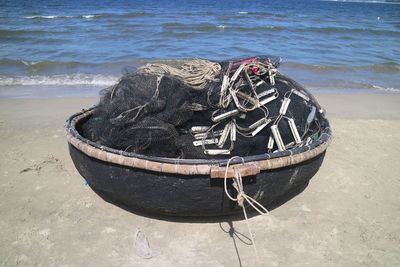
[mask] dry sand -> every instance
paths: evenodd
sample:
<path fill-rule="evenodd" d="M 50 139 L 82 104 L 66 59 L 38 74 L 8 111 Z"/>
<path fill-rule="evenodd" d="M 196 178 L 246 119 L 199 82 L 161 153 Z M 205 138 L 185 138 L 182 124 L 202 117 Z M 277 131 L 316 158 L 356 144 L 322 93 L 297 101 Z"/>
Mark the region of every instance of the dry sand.
<path fill-rule="evenodd" d="M 127 212 L 102 200 L 89 187 L 84 185 L 82 177 L 76 171 L 69 156 L 63 130 L 63 124 L 68 115 L 96 103 L 94 98 L 69 99 L 0 100 L 0 266 L 256 266 L 254 251 L 247 243 L 248 233 L 245 221 L 233 221 L 232 225 L 238 234 L 232 238 L 229 233 L 229 220 L 223 219 L 219 222 L 195 221 L 177 222 L 154 219 Z M 274 210 L 267 216 L 256 216 L 250 219 L 260 256 L 265 266 L 400 266 L 400 166 L 399 161 L 400 95 L 380 94 L 323 94 L 317 96 L 321 103 L 326 109 L 334 130 L 334 139 L 321 168 L 304 192 Z M 134 244 L 136 229 L 141 229 L 149 241 L 151 249 L 159 253 L 150 259 L 145 259 L 137 255 Z"/>

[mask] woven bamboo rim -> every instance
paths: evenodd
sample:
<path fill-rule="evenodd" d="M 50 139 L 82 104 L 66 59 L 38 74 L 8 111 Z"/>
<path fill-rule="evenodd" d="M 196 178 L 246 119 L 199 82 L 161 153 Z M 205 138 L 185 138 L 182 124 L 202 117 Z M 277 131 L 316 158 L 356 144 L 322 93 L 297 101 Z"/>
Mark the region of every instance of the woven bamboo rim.
<path fill-rule="evenodd" d="M 211 160 L 209 164 L 203 164 L 167 163 L 140 158 L 133 156 L 128 156 L 115 153 L 109 151 L 104 147 L 98 148 L 84 141 L 85 139 L 76 131 L 75 126 L 78 121 L 92 114 L 93 109 L 74 115 L 67 121 L 66 130 L 66 136 L 69 143 L 87 156 L 103 161 L 129 167 L 142 169 L 155 172 L 185 175 L 206 175 L 212 178 L 225 178 L 226 167 L 213 163 Z M 231 164 L 228 168 L 227 177 L 230 178 L 234 177 L 236 169 L 240 171 L 242 177 L 255 175 L 263 171 L 281 168 L 300 163 L 312 159 L 325 152 L 331 141 L 331 132 L 329 128 L 329 122 L 328 126 L 320 137 L 316 145 L 306 146 L 302 148 L 303 152 L 298 153 L 288 150 L 289 155 L 278 157 L 235 164 Z"/>

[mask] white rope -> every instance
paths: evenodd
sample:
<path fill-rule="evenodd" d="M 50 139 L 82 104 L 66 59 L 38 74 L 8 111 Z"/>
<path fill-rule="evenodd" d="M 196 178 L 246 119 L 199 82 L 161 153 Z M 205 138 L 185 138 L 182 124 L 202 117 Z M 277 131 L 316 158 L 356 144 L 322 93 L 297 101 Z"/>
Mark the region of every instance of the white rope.
<path fill-rule="evenodd" d="M 176 68 L 165 64 L 159 63 L 150 63 L 138 68 L 137 72 L 142 73 L 160 75 L 169 75 L 175 77 L 179 79 L 185 84 L 199 90 L 203 90 L 212 82 L 218 81 L 221 68 L 220 64 L 206 60 L 196 59 L 185 62 L 180 68 Z"/>
<path fill-rule="evenodd" d="M 242 207 L 245 219 L 254 250 L 257 260 L 260 266 L 262 266 L 260 258 L 256 246 L 250 225 L 249 223 L 244 201 L 245 201 L 257 211 L 260 215 L 269 214 L 269 211 L 258 202 L 254 199 L 249 196 L 244 192 L 243 187 L 242 177 L 239 170 L 234 167 L 235 173 L 235 177 L 232 179 L 234 180 L 233 185 L 237 192 L 237 197 L 235 198 L 230 195 L 228 191 L 227 184 L 227 178 L 228 174 L 229 166 L 232 160 L 237 159 L 241 159 L 244 165 L 244 159 L 238 156 L 234 156 L 228 160 L 225 171 L 224 182 L 224 189 L 225 193 L 231 201 L 236 201 L 240 207 Z"/>

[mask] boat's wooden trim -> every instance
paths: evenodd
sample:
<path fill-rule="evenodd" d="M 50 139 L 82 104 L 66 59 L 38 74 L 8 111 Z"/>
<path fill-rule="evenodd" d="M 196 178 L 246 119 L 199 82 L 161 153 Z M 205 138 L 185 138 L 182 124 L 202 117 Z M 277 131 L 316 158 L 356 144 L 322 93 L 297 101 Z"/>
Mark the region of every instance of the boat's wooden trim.
<path fill-rule="evenodd" d="M 71 132 L 67 131 L 66 133 L 68 142 L 77 149 L 89 156 L 96 159 L 124 166 L 152 171 L 156 172 L 186 175 L 206 175 L 212 178 L 225 178 L 226 167 L 210 164 L 175 164 L 158 162 L 134 157 L 130 157 L 109 152 L 95 147 L 82 141 L 74 136 Z M 262 171 L 280 168 L 303 162 L 311 159 L 323 153 L 329 145 L 332 137 L 329 135 L 326 140 L 319 145 L 304 152 L 296 154 L 275 158 L 249 162 L 241 164 L 233 164 L 228 167 L 227 176 L 229 178 L 234 177 L 235 173 L 235 168 L 238 169 L 243 177 L 256 175 Z"/>

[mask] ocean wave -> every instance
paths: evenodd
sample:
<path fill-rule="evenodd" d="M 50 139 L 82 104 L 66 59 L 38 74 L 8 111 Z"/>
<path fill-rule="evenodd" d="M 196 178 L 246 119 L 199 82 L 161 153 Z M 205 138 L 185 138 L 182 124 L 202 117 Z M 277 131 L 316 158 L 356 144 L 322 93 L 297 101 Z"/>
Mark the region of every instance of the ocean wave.
<path fill-rule="evenodd" d="M 342 2 L 357 3 L 374 4 L 400 4 L 400 2 L 395 0 L 391 1 L 387 1 L 383 0 L 382 1 L 372 0 L 321 0 L 319 1 L 328 2 Z"/>
<path fill-rule="evenodd" d="M 96 17 L 96 15 L 83 15 L 80 17 L 87 19 L 91 19 Z"/>
<path fill-rule="evenodd" d="M 361 71 L 366 71 L 386 73 L 396 73 L 400 72 L 400 64 L 393 62 L 389 62 L 373 64 L 356 66 L 344 65 L 329 65 L 307 64 L 289 61 L 282 64 L 283 67 L 288 68 L 301 69 L 316 72 L 327 72 L 336 71 L 340 72 Z"/>
<path fill-rule="evenodd" d="M 84 74 L 77 73 L 73 74 L 67 74 L 57 75 L 43 76 L 39 75 L 27 76 L 10 76 L 0 75 L 0 86 L 33 86 L 31 85 L 40 86 L 84 86 L 82 85 L 91 86 L 110 86 L 114 84 L 118 81 L 119 77 L 112 75 L 90 74 Z"/>
<path fill-rule="evenodd" d="M 50 73 L 58 70 L 62 70 L 66 71 L 71 70 L 75 70 L 95 68 L 99 65 L 98 64 L 81 62 L 75 62 L 53 61 L 34 61 L 19 59 L 21 60 L 5 59 L 0 59 L 0 68 L 7 71 L 7 68 L 12 68 L 23 72 L 34 73 Z"/>
<path fill-rule="evenodd" d="M 52 75 L 44 76 L 39 75 L 25 76 L 12 76 L 0 75 L 0 86 L 4 88 L 15 86 L 40 86 L 38 87 L 53 86 L 55 87 L 62 86 L 103 87 L 103 88 L 111 86 L 118 82 L 120 76 L 113 75 L 91 74 L 82 74 L 76 73 L 74 74 Z M 400 93 L 400 88 L 390 87 L 386 87 L 366 82 L 360 82 L 348 80 L 335 80 L 334 83 L 328 81 L 315 84 L 305 84 L 308 89 L 316 90 L 325 89 L 331 89 L 340 91 L 347 90 L 361 90 L 359 89 L 376 90 L 379 92 L 392 93 Z"/>
<path fill-rule="evenodd" d="M 73 16 L 57 15 L 34 15 L 32 16 L 25 16 L 22 18 L 29 19 L 50 19 L 67 18 L 73 18 Z"/>
<path fill-rule="evenodd" d="M 385 29 L 360 28 L 338 27 L 307 27 L 303 28 L 293 28 L 291 29 L 297 32 L 309 32 L 330 34 L 335 33 L 346 33 L 357 34 L 357 33 L 373 35 L 381 36 L 382 35 L 396 35 L 400 36 L 400 31 L 397 31 Z"/>
<path fill-rule="evenodd" d="M 112 62 L 94 63 L 73 61 L 69 62 L 61 61 L 34 61 L 21 59 L 17 60 L 4 58 L 5 59 L 0 59 L 0 70 L 1 68 L 4 75 L 4 70 L 11 69 L 25 73 L 34 74 L 60 74 L 56 71 L 63 73 L 76 73 L 84 71 L 89 73 L 102 71 L 98 73 L 119 73 L 125 68 L 135 68 L 150 61 L 154 62 L 172 64 L 178 64 L 188 59 L 187 58 L 158 60 L 154 59 L 139 59 L 124 61 L 123 59 Z M 355 66 L 349 65 L 329 65 L 309 64 L 292 61 L 287 61 L 282 64 L 282 68 L 302 70 L 318 73 L 329 72 L 343 72 L 366 71 L 377 73 L 391 73 L 396 74 L 400 73 L 400 64 L 395 62 L 387 62 Z"/>
<path fill-rule="evenodd" d="M 321 72 L 340 71 L 348 71 L 352 70 L 352 68 L 348 66 L 341 66 L 325 65 L 311 64 L 307 64 L 296 62 L 289 61 L 287 62 L 282 63 L 282 67 L 287 68 L 291 68 L 300 70 L 304 70 L 316 72 Z"/>
<path fill-rule="evenodd" d="M 240 11 L 236 13 L 239 15 L 249 15 L 257 17 L 272 17 L 283 18 L 288 17 L 288 14 L 286 14 L 279 12 L 260 11 L 259 11 Z"/>
<path fill-rule="evenodd" d="M 162 26 L 164 30 L 168 32 L 172 30 L 179 31 L 189 31 L 206 32 L 220 30 L 229 30 L 237 32 L 256 32 L 264 30 L 277 31 L 284 30 L 285 28 L 280 26 L 268 25 L 248 26 L 250 27 L 228 24 L 230 25 L 224 24 L 219 24 L 205 23 L 193 24 L 177 23 L 163 23 Z"/>
<path fill-rule="evenodd" d="M 340 79 L 337 78 L 332 80 L 328 78 L 325 78 L 318 81 L 312 81 L 308 80 L 303 82 L 303 84 L 307 89 L 314 90 L 331 90 L 341 92 L 348 90 L 356 92 L 356 91 L 361 90 L 375 91 L 387 93 L 400 93 L 400 88 L 396 87 L 393 87 L 389 85 L 383 86 L 385 85 L 377 85 L 375 82 L 369 81 L 352 80 Z M 385 81 L 379 81 L 377 82 L 385 83 Z"/>
<path fill-rule="evenodd" d="M 29 19 L 69 19 L 76 18 L 87 19 L 91 19 L 104 16 L 105 15 L 99 14 L 89 14 L 85 15 L 79 15 L 75 16 L 65 15 L 39 15 L 29 16 L 25 16 L 22 18 Z"/>
<path fill-rule="evenodd" d="M 150 14 L 143 12 L 127 12 L 125 13 L 103 13 L 93 14 L 73 15 L 38 15 L 24 16 L 21 18 L 28 19 L 71 19 L 75 18 L 82 19 L 91 19 L 107 17 L 109 18 L 116 17 L 131 18 L 142 17 Z"/>
<path fill-rule="evenodd" d="M 374 89 L 376 89 L 380 91 L 389 92 L 396 93 L 400 93 L 400 88 L 386 87 L 379 86 L 377 85 L 373 85 L 373 84 L 370 86 Z"/>
<path fill-rule="evenodd" d="M 400 72 L 400 64 L 399 64 L 392 62 L 385 62 L 387 63 L 376 64 L 360 67 L 363 68 L 368 68 L 373 70 L 377 72 Z"/>

